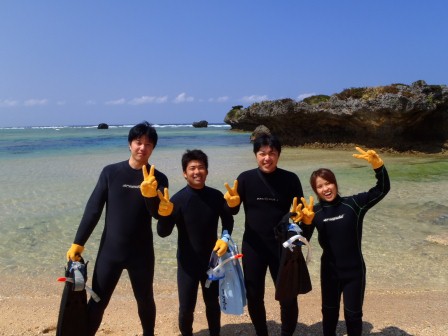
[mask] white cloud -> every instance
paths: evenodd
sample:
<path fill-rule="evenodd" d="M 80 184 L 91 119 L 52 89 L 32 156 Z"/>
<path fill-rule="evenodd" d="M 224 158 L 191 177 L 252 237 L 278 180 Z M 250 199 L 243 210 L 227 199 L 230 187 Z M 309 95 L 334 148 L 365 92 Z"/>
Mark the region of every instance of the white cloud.
<path fill-rule="evenodd" d="M 252 95 L 250 96 L 245 96 L 240 99 L 243 101 L 249 103 L 258 102 L 268 100 L 268 96 L 266 95 Z"/>
<path fill-rule="evenodd" d="M 59 101 L 58 100 L 57 105 L 61 106 L 66 105 L 66 101 Z"/>
<path fill-rule="evenodd" d="M 48 101 L 47 99 L 29 99 L 24 102 L 24 105 L 27 106 L 31 107 L 34 106 L 40 106 L 47 105 Z"/>
<path fill-rule="evenodd" d="M 316 93 L 303 93 L 305 94 L 300 94 L 297 98 L 298 101 L 301 101 L 306 98 L 316 95 Z"/>
<path fill-rule="evenodd" d="M 228 96 L 222 96 L 217 98 L 217 102 L 226 102 L 230 99 L 229 98 Z"/>
<path fill-rule="evenodd" d="M 126 103 L 125 99 L 123 98 L 120 99 L 111 101 L 108 101 L 104 103 L 107 105 L 122 105 Z"/>
<path fill-rule="evenodd" d="M 210 98 L 209 97 L 208 102 L 216 102 L 221 103 L 226 102 L 230 99 L 229 98 L 228 96 L 220 96 L 222 97 L 214 98 Z"/>
<path fill-rule="evenodd" d="M 0 107 L 11 107 L 16 106 L 18 105 L 18 101 L 6 99 L 2 100 L 0 100 Z"/>
<path fill-rule="evenodd" d="M 86 100 L 86 105 L 96 105 L 96 101 L 92 100 L 88 100 L 87 102 Z"/>
<path fill-rule="evenodd" d="M 186 93 L 181 93 L 174 99 L 174 103 L 181 103 L 188 102 L 192 102 L 194 101 L 194 97 L 189 96 L 188 97 Z"/>
<path fill-rule="evenodd" d="M 166 96 L 154 97 L 156 96 L 141 96 L 143 97 L 135 98 L 129 101 L 129 104 L 134 105 L 140 105 L 154 103 L 165 103 L 168 99 L 168 97 Z"/>

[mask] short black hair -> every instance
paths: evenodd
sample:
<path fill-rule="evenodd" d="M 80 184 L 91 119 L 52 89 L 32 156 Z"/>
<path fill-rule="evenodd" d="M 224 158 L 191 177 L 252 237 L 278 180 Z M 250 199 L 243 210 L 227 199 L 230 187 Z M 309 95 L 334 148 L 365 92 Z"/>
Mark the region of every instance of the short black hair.
<path fill-rule="evenodd" d="M 133 140 L 141 138 L 143 136 L 147 136 L 152 143 L 154 148 L 156 147 L 158 139 L 158 136 L 155 128 L 151 124 L 146 121 L 144 121 L 132 127 L 129 132 L 128 139 L 129 145 Z"/>
<path fill-rule="evenodd" d="M 277 151 L 280 156 L 281 150 L 281 143 L 279 139 L 274 135 L 268 134 L 263 134 L 254 139 L 253 144 L 253 151 L 255 154 L 259 151 L 261 147 L 266 146 L 268 146 L 272 148 L 277 150 Z"/>
<path fill-rule="evenodd" d="M 201 150 L 197 149 L 192 149 L 194 150 L 186 150 L 186 151 L 183 155 L 181 160 L 182 166 L 183 171 L 185 172 L 189 162 L 196 160 L 202 162 L 205 166 L 205 167 L 208 171 L 208 158 L 206 154 Z"/>

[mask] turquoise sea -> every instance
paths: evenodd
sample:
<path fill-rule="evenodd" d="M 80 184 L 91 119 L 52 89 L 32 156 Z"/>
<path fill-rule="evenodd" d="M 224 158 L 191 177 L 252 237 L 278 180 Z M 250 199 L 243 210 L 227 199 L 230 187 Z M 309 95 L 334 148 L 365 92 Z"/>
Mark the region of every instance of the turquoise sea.
<path fill-rule="evenodd" d="M 0 128 L 0 274 L 18 276 L 32 271 L 33 275 L 54 278 L 60 276 L 65 264 L 65 253 L 71 244 L 88 198 L 103 166 L 129 158 L 127 136 L 130 126 L 111 126 L 108 130 L 97 130 L 96 126 L 15 128 Z M 391 176 L 392 189 L 387 197 L 367 214 L 364 225 L 363 250 L 367 265 L 368 287 L 386 289 L 446 289 L 448 284 L 448 246 L 432 240 L 448 238 L 448 157 L 444 155 L 413 155 L 381 153 Z M 230 131 L 228 125 L 213 125 L 198 129 L 185 125 L 155 125 L 159 135 L 159 142 L 149 162 L 168 175 L 170 182 L 170 193 L 173 194 L 185 185 L 181 170 L 180 159 L 185 149 L 201 148 L 210 156 L 208 184 L 225 192 L 224 182 L 232 183 L 240 172 L 256 166 L 248 134 Z M 307 196 L 312 194 L 308 181 L 311 172 L 320 167 L 328 167 L 335 171 L 342 196 L 368 190 L 375 182 L 372 170 L 366 162 L 351 158 L 355 151 L 323 149 L 284 148 L 278 166 L 298 173 Z M 157 262 L 155 280 L 175 278 L 176 233 L 164 240 L 155 234 L 154 242 Z M 93 266 L 103 225 L 101 220 L 85 247 L 84 256 Z M 312 240 L 313 259 L 309 266 L 314 284 L 318 285 L 320 249 L 315 236 Z M 234 237 L 240 244 L 244 217 L 242 211 L 236 218 Z"/>

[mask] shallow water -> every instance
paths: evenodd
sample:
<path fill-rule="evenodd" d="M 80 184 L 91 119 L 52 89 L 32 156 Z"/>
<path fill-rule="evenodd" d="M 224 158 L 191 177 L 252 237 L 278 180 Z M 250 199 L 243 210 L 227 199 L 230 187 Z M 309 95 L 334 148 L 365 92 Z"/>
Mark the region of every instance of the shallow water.
<path fill-rule="evenodd" d="M 83 128 L 58 130 L 0 130 L 0 213 L 0 272 L 22 274 L 32 269 L 35 274 L 59 276 L 65 263 L 65 254 L 73 239 L 87 200 L 103 167 L 110 163 L 128 159 L 127 136 L 128 128 L 116 128 L 105 131 Z M 448 233 L 448 161 L 446 156 L 430 155 L 402 155 L 382 154 L 391 178 L 392 189 L 385 199 L 368 213 L 364 221 L 363 250 L 366 261 L 369 288 L 402 289 L 445 289 L 448 281 L 448 247 L 426 241 L 427 236 Z M 224 182 L 232 183 L 241 171 L 255 167 L 255 162 L 247 134 L 230 132 L 224 128 L 197 129 L 181 127 L 177 129 L 158 129 L 159 143 L 150 161 L 169 176 L 171 195 L 185 185 L 180 166 L 180 158 L 185 149 L 202 148 L 209 156 L 209 169 L 208 184 L 225 192 Z M 342 195 L 348 195 L 369 189 L 376 182 L 371 168 L 363 161 L 352 158 L 352 151 L 285 148 L 281 156 L 279 166 L 297 173 L 301 179 L 306 196 L 312 195 L 308 180 L 311 172 L 320 167 L 330 167 L 336 174 Z M 156 235 L 154 240 L 157 262 L 156 279 L 174 278 L 175 274 L 176 233 L 163 239 Z M 93 266 L 103 225 L 101 220 L 87 244 L 84 256 Z M 317 285 L 320 251 L 316 237 L 312 237 L 313 261 L 309 266 L 313 280 Z M 243 229 L 243 212 L 236 216 L 234 236 L 240 243 Z"/>

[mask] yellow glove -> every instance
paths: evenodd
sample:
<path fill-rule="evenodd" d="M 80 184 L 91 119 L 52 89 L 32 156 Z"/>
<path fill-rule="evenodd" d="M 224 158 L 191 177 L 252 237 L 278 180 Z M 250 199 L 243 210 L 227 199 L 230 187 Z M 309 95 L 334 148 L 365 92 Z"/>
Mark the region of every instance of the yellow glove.
<path fill-rule="evenodd" d="M 160 190 L 157 190 L 157 193 L 160 200 L 158 211 L 158 214 L 162 216 L 167 216 L 171 215 L 174 206 L 169 197 L 168 188 L 164 188 L 164 194 L 162 194 Z"/>
<path fill-rule="evenodd" d="M 72 244 L 70 248 L 67 253 L 67 261 L 71 260 L 74 261 L 79 261 L 81 258 L 81 254 L 84 250 L 84 247 L 80 245 L 76 244 Z"/>
<path fill-rule="evenodd" d="M 222 239 L 218 239 L 216 242 L 215 246 L 213 250 L 214 251 L 216 251 L 216 253 L 218 256 L 219 257 L 223 256 L 226 252 L 228 248 L 228 243 L 227 243 L 223 240 Z"/>
<path fill-rule="evenodd" d="M 384 165 L 384 162 L 374 150 L 369 150 L 365 151 L 359 147 L 355 147 L 357 151 L 361 153 L 362 154 L 353 154 L 353 157 L 360 159 L 363 159 L 367 161 L 372 165 L 373 169 L 376 169 Z"/>
<path fill-rule="evenodd" d="M 148 175 L 147 169 L 145 164 L 142 168 L 143 174 L 144 179 L 140 186 L 140 189 L 143 196 L 149 198 L 157 196 L 157 188 L 158 184 L 156 179 L 155 178 L 154 174 L 155 166 L 153 165 L 151 166 L 149 174 Z"/>
<path fill-rule="evenodd" d="M 301 200 L 304 206 L 303 211 L 302 209 L 303 215 L 302 222 L 305 224 L 310 225 L 312 222 L 315 215 L 314 211 L 313 210 L 314 204 L 314 200 L 313 196 L 310 196 L 310 200 L 308 205 L 307 202 L 305 198 L 303 197 L 302 196 Z"/>
<path fill-rule="evenodd" d="M 223 185 L 226 187 L 227 191 L 224 195 L 224 199 L 225 199 L 229 207 L 233 208 L 234 207 L 238 206 L 240 203 L 240 197 L 237 191 L 238 186 L 238 182 L 236 179 L 232 188 L 231 189 L 229 185 L 227 182 Z"/>
<path fill-rule="evenodd" d="M 301 209 L 302 209 L 303 204 L 297 204 L 298 200 L 297 197 L 294 197 L 292 206 L 290 210 L 291 213 L 296 213 L 296 215 L 291 216 L 291 219 L 296 223 L 301 221 L 303 217 L 303 213 Z"/>

